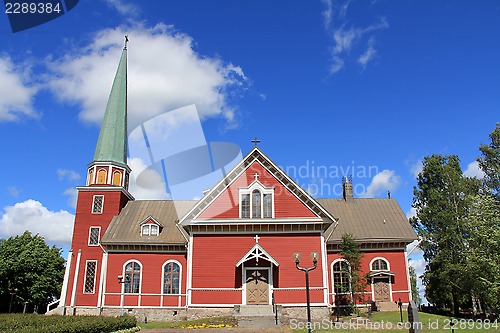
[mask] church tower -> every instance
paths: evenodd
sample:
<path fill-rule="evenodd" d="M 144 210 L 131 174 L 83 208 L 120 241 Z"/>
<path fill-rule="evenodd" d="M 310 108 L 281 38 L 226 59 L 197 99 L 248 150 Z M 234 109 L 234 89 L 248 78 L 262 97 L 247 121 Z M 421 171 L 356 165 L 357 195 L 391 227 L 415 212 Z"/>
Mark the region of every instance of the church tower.
<path fill-rule="evenodd" d="M 75 309 L 83 307 L 101 307 L 100 293 L 104 287 L 105 269 L 107 262 L 107 253 L 100 243 L 102 237 L 113 217 L 117 216 L 128 201 L 134 200 L 133 196 L 128 192 L 128 185 L 130 169 L 127 163 L 127 44 L 125 43 L 109 97 L 93 160 L 88 166 L 86 186 L 77 187 L 78 195 L 72 243 L 72 247 L 69 253 L 59 307 L 64 307 L 65 313 L 78 314 Z"/>

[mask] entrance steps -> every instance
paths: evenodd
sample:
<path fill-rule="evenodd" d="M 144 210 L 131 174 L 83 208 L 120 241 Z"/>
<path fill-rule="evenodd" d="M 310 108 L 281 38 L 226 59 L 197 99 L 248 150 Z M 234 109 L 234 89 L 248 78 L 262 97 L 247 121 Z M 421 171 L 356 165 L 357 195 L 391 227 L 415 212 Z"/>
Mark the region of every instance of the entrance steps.
<path fill-rule="evenodd" d="M 276 318 L 273 309 L 273 305 L 237 305 L 234 309 L 234 313 L 236 320 L 237 318 L 239 328 L 251 328 L 260 329 L 271 328 L 276 327 Z"/>
<path fill-rule="evenodd" d="M 394 311 L 399 311 L 399 307 L 398 307 L 397 303 L 388 301 L 378 301 L 376 302 L 377 310 L 381 312 Z"/>

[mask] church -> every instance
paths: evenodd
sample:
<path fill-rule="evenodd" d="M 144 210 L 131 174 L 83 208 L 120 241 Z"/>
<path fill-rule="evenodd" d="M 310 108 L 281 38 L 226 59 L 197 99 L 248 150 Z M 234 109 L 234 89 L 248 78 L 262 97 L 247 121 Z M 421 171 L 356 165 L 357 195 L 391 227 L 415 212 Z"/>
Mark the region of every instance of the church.
<path fill-rule="evenodd" d="M 317 267 L 309 272 L 310 304 L 315 318 L 327 317 L 335 307 L 345 306 L 345 300 L 350 298 L 348 266 L 339 253 L 342 236 L 349 233 L 357 240 L 363 253 L 362 268 L 368 279 L 361 306 L 374 302 L 380 310 L 394 308 L 394 302 L 408 303 L 411 299 L 406 246 L 417 237 L 395 198 L 354 198 L 351 180 L 343 180 L 343 197 L 316 199 L 302 188 L 256 145 L 227 173 L 197 200 L 136 200 L 128 191 L 130 168 L 127 164 L 127 49 L 125 45 L 114 79 L 93 160 L 88 166 L 85 186 L 77 187 L 78 193 L 73 235 L 57 312 L 68 315 L 118 315 L 126 313 L 155 320 L 174 320 L 179 317 L 230 315 L 245 308 L 279 306 L 282 314 L 304 316 L 306 303 L 305 273 L 296 266 Z"/>

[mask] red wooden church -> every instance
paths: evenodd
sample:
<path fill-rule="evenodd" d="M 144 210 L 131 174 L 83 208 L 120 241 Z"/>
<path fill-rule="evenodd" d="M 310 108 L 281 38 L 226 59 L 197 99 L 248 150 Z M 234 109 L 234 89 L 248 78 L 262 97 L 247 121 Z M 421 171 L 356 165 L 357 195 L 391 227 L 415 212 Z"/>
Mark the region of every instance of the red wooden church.
<path fill-rule="evenodd" d="M 352 184 L 348 181 L 343 184 L 344 194 L 342 198 L 314 199 L 257 147 L 253 148 L 233 169 L 198 200 L 188 201 L 164 200 L 135 200 L 128 190 L 129 168 L 127 164 L 127 51 L 125 46 L 114 80 L 93 161 L 89 164 L 86 185 L 79 188 L 72 244 L 69 254 L 59 307 L 59 311 L 68 314 L 118 314 L 123 311 L 159 319 L 192 312 L 225 314 L 244 306 L 277 304 L 290 311 L 306 306 L 304 273 L 298 270 L 292 257 L 295 252 L 303 253 L 302 265 L 311 266 L 310 253 L 315 253 L 318 267 L 309 273 L 311 304 L 317 313 L 328 315 L 328 310 L 337 306 L 336 297 L 349 296 L 348 267 L 339 254 L 342 234 L 349 233 L 355 237 L 364 253 L 363 270 L 370 275 L 364 298 L 382 307 L 395 301 L 409 302 L 411 296 L 405 247 L 417 237 L 395 199 L 369 199 L 353 198 Z"/>

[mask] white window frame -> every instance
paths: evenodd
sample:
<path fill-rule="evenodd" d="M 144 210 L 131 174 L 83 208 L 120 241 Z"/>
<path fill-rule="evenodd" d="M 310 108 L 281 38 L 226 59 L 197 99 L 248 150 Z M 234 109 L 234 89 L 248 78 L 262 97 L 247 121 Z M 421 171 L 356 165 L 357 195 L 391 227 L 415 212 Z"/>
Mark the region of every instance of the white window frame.
<path fill-rule="evenodd" d="M 158 224 L 154 223 L 149 223 L 141 225 L 141 229 L 140 230 L 141 236 L 151 236 L 158 237 L 160 233 L 160 227 Z M 157 229 L 157 233 L 153 235 L 152 232 L 152 226 L 155 226 Z M 144 233 L 143 231 L 145 228 L 148 229 L 148 233 Z"/>
<path fill-rule="evenodd" d="M 122 294 L 131 295 L 140 295 L 142 294 L 143 274 L 143 266 L 142 264 L 139 260 L 135 259 L 131 259 L 124 263 L 122 267 L 122 275 L 125 280 L 126 272 L 126 266 L 130 263 L 136 263 L 138 264 L 140 268 L 139 281 L 139 289 L 138 293 L 128 292 L 130 293 L 125 293 L 125 283 L 121 283 L 122 286 L 121 291 Z M 130 289 L 133 290 L 132 280 L 129 282 L 131 286 Z"/>
<path fill-rule="evenodd" d="M 92 214 L 102 214 L 104 209 L 104 195 L 94 195 L 93 197 L 91 211 Z M 102 199 L 101 208 L 99 212 L 95 212 L 94 210 L 96 197 L 102 197 Z"/>
<path fill-rule="evenodd" d="M 347 277 L 350 281 L 351 275 L 351 268 L 348 261 L 342 258 L 339 258 L 334 260 L 331 264 L 331 277 L 332 289 L 332 293 L 334 297 L 334 305 L 335 303 L 335 298 L 337 294 L 336 295 L 335 288 L 335 278 L 334 273 L 335 275 L 334 269 L 334 265 L 339 262 L 345 262 L 347 265 L 349 269 L 348 277 Z M 349 280 L 349 292 L 338 293 L 340 294 L 338 295 L 348 295 L 352 296 L 351 284 Z"/>
<path fill-rule="evenodd" d="M 182 266 L 180 262 L 176 260 L 170 259 L 172 260 L 168 260 L 162 265 L 162 269 L 161 274 L 162 272 L 161 279 L 162 283 L 161 287 L 161 291 L 162 295 L 181 295 L 182 293 Z M 179 267 L 179 293 L 177 294 L 170 294 L 164 293 L 164 270 L 166 265 L 170 263 L 174 263 L 178 265 Z"/>
<path fill-rule="evenodd" d="M 100 242 L 100 237 L 101 227 L 99 226 L 90 226 L 89 230 L 88 245 L 89 246 L 99 246 Z M 91 241 L 92 230 L 98 229 L 98 233 L 97 244 L 92 244 Z"/>
<path fill-rule="evenodd" d="M 381 257 L 379 256 L 372 259 L 369 264 L 370 271 L 379 272 L 385 272 L 390 271 L 390 264 L 389 259 L 388 261 L 385 257 Z M 381 260 L 385 261 L 387 265 L 387 269 L 381 270 L 373 270 L 373 263 L 377 260 Z"/>
<path fill-rule="evenodd" d="M 256 181 L 247 188 L 239 188 L 239 218 L 242 218 L 242 205 L 243 195 L 248 194 L 250 198 L 249 205 L 250 211 L 249 218 L 260 219 L 271 218 L 275 218 L 275 205 L 274 198 L 275 200 L 274 191 L 274 187 L 265 187 L 258 181 Z M 261 211 L 260 218 L 253 218 L 253 190 L 259 190 L 261 194 L 260 199 L 261 204 L 260 207 Z M 271 194 L 271 217 L 264 217 L 264 194 Z"/>
<path fill-rule="evenodd" d="M 86 294 L 95 294 L 96 281 L 98 266 L 98 261 L 96 260 L 86 260 L 85 269 L 85 275 L 83 287 L 83 293 Z M 88 274 L 87 276 L 88 263 L 90 262 L 95 262 L 95 269 L 93 277 L 93 288 L 92 292 L 87 292 L 86 290 L 87 278 Z"/>

